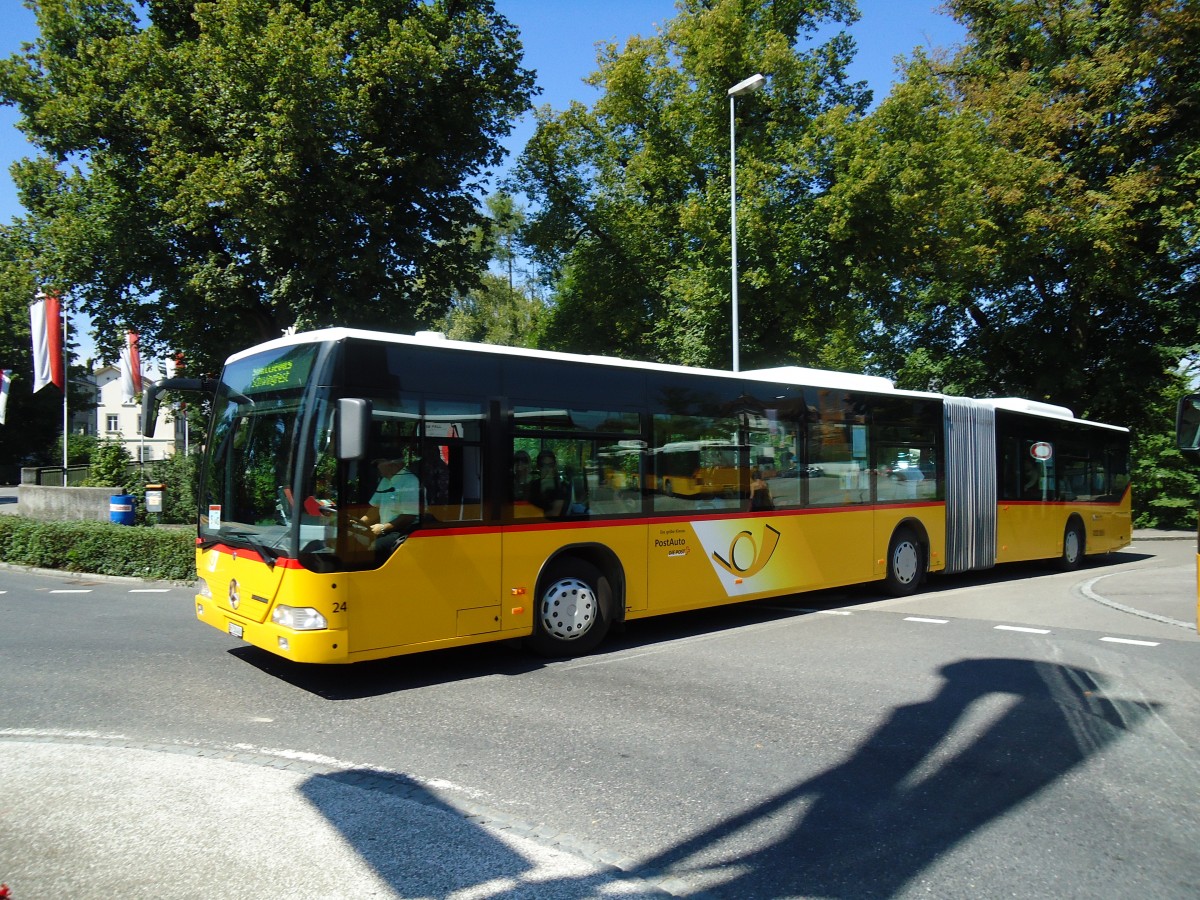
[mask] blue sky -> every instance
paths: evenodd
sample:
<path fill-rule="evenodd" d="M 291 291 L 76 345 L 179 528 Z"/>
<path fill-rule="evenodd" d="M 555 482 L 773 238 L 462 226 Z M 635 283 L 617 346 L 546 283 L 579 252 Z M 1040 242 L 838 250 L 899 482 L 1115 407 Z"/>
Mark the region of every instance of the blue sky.
<path fill-rule="evenodd" d="M 649 35 L 676 14 L 673 0 L 497 0 L 497 9 L 521 30 L 527 65 L 537 71 L 542 93 L 535 101 L 562 110 L 572 99 L 591 103 L 597 94 L 581 80 L 595 69 L 595 45 L 603 40 L 622 43 L 633 34 Z M 862 18 L 852 29 L 859 50 L 850 73 L 853 79 L 867 81 L 878 101 L 886 95 L 894 76 L 894 57 L 909 54 L 914 47 L 950 47 L 962 38 L 962 29 L 949 17 L 936 11 L 938 0 L 858 0 Z M 22 213 L 8 169 L 13 162 L 32 153 L 16 126 L 17 112 L 12 107 L 0 107 L 0 223 L 6 223 Z M 18 0 L 0 0 L 0 57 L 19 52 L 22 43 L 32 41 L 36 35 L 34 15 Z M 519 124 L 508 144 L 511 155 L 519 151 L 532 132 L 528 121 Z"/>

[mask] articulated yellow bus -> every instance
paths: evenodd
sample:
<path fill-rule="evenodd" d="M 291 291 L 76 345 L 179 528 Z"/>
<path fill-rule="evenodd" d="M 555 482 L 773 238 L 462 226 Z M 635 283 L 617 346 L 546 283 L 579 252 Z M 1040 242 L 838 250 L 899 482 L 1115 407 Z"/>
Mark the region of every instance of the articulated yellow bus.
<path fill-rule="evenodd" d="M 1176 426 L 1177 446 L 1189 460 L 1200 462 L 1200 393 L 1181 398 L 1178 406 Z M 1197 626 L 1200 631 L 1200 535 L 1198 535 L 1197 560 Z"/>
<path fill-rule="evenodd" d="M 878 580 L 896 595 L 916 591 L 927 574 L 987 568 L 999 562 L 1056 558 L 1067 568 L 1130 542 L 1129 439 L 1126 429 L 1078 420 L 1065 408 L 1016 400 L 972 400 L 899 390 L 883 378 L 792 368 L 733 373 L 454 342 L 430 333 L 414 337 L 334 328 L 282 338 L 233 355 L 216 383 L 172 378 L 146 394 L 148 424 L 160 390 L 207 390 L 214 400 L 202 474 L 197 550 L 197 618 L 223 632 L 296 662 L 343 663 L 518 637 L 545 655 L 586 654 L 618 623 L 676 611 Z M 663 490 L 660 450 L 688 444 L 724 453 L 717 489 Z"/>

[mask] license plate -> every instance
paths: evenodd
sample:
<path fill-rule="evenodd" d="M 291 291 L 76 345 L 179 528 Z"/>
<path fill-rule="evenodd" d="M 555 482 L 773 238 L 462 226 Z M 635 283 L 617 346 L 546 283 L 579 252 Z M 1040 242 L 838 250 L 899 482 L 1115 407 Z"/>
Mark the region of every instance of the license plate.
<path fill-rule="evenodd" d="M 228 622 L 228 630 L 229 634 L 236 638 L 240 639 L 243 638 L 244 629 L 242 625 L 232 622 Z"/>

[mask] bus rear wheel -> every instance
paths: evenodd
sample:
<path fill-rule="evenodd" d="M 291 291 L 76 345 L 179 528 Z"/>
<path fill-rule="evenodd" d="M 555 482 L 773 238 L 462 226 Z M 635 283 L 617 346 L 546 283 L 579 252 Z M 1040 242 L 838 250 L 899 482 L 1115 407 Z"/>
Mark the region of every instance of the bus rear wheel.
<path fill-rule="evenodd" d="M 1081 523 L 1075 519 L 1071 519 L 1064 530 L 1063 550 L 1058 562 L 1058 567 L 1062 570 L 1069 571 L 1078 568 L 1083 560 L 1085 549 L 1085 534 Z"/>
<path fill-rule="evenodd" d="M 567 558 L 553 562 L 539 583 L 533 635 L 529 640 L 530 648 L 542 656 L 555 657 L 583 655 L 595 648 L 607 633 L 610 621 L 611 589 L 608 579 L 596 567 L 582 559 Z"/>
<path fill-rule="evenodd" d="M 924 570 L 924 551 L 923 546 L 914 531 L 909 528 L 901 528 L 894 534 L 889 547 L 885 582 L 888 592 L 895 596 L 906 596 L 915 592 L 920 585 Z"/>

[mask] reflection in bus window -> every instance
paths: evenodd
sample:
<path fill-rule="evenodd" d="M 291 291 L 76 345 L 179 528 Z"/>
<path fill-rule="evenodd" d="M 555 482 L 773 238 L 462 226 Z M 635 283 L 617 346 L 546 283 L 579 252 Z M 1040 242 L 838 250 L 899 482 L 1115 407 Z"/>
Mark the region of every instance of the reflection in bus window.
<path fill-rule="evenodd" d="M 645 480 L 645 470 L 647 454 L 645 442 L 638 440 L 626 440 L 599 448 L 596 454 L 596 471 L 595 484 L 591 492 L 592 500 L 592 512 L 597 515 L 616 515 L 640 512 L 643 493 L 642 486 Z"/>
<path fill-rule="evenodd" d="M 708 499 L 737 496 L 740 486 L 739 461 L 740 449 L 737 444 L 724 441 L 709 440 L 677 442 L 667 444 L 654 450 L 655 478 L 656 487 L 663 496 L 696 499 Z"/>
<path fill-rule="evenodd" d="M 861 401 L 841 392 L 825 390 L 815 390 L 810 393 L 808 440 L 807 486 L 810 506 L 831 506 L 869 503 L 871 493 L 867 431 Z"/>
<path fill-rule="evenodd" d="M 937 498 L 937 476 L 935 452 L 933 446 L 909 446 L 881 445 L 878 449 L 880 463 L 877 482 L 877 501 L 882 502 L 894 502 L 908 500 L 933 500 Z"/>
<path fill-rule="evenodd" d="M 803 503 L 803 491 L 806 473 L 803 466 L 798 422 L 780 417 L 777 409 L 765 409 L 761 415 L 753 414 L 747 417 L 747 430 L 751 470 L 757 470 L 769 493 L 773 509 L 800 507 Z"/>

